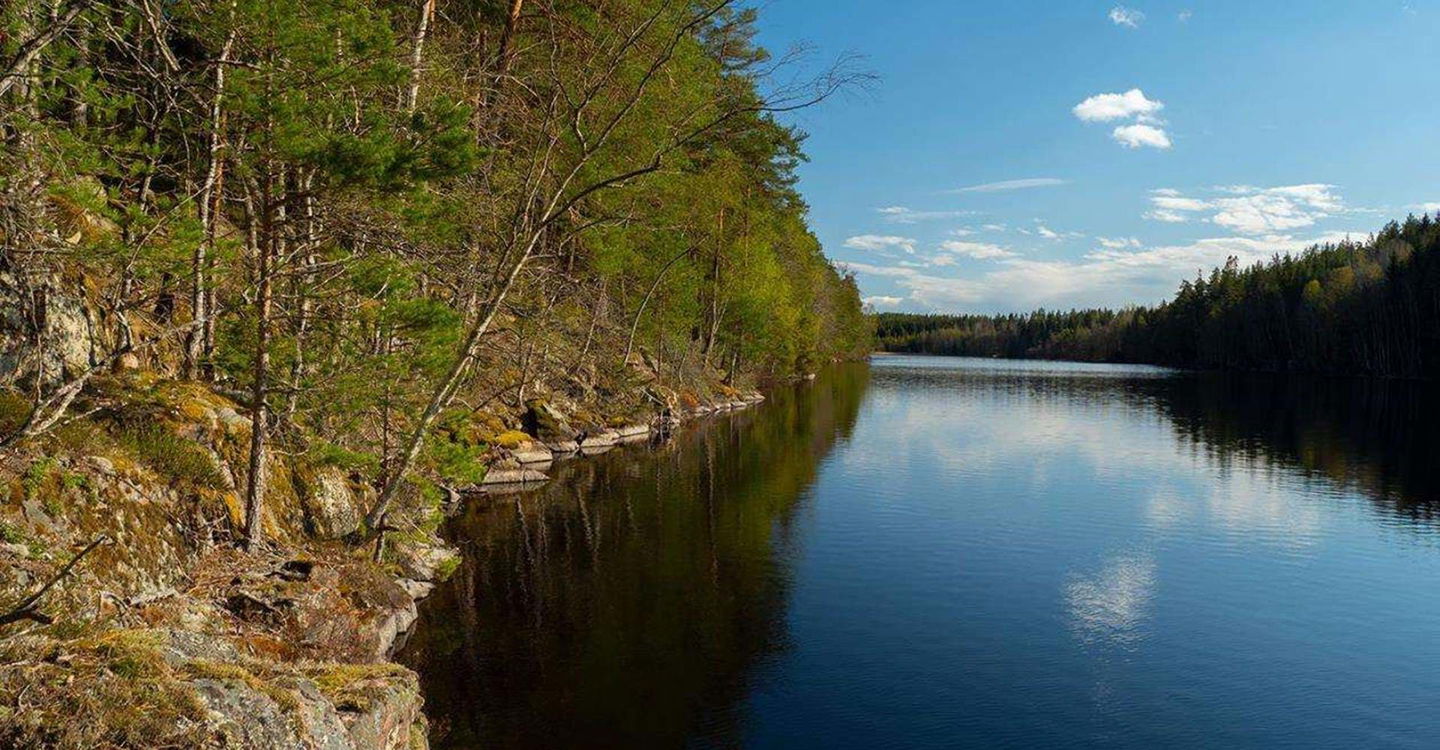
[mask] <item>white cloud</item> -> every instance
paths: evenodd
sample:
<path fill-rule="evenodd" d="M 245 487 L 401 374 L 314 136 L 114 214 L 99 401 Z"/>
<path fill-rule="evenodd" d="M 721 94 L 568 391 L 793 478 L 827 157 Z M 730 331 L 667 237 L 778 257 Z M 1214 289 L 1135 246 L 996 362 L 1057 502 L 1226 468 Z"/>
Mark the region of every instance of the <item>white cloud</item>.
<path fill-rule="evenodd" d="M 956 265 L 957 261 L 953 255 L 938 255 L 929 259 L 929 265 L 939 267 Z"/>
<path fill-rule="evenodd" d="M 1207 209 L 1211 204 L 1203 200 L 1185 197 L 1173 190 L 1158 190 L 1153 192 L 1151 202 L 1158 208 L 1173 211 L 1201 211 Z"/>
<path fill-rule="evenodd" d="M 837 261 L 836 265 L 846 270 L 857 273 L 888 277 L 910 277 L 918 272 L 913 269 L 904 267 L 882 266 L 860 262 L 844 261 Z"/>
<path fill-rule="evenodd" d="M 1410 208 L 1427 213 L 1435 213 L 1440 212 L 1440 202 L 1423 202 L 1425 203 L 1414 204 Z"/>
<path fill-rule="evenodd" d="M 882 296 L 876 295 L 863 298 L 862 303 L 876 308 L 883 307 L 898 307 L 905 299 L 897 296 Z"/>
<path fill-rule="evenodd" d="M 949 192 L 958 193 L 981 193 L 996 192 L 1043 187 L 1059 186 L 1066 184 L 1066 180 L 1050 177 L 1042 178 L 1029 178 L 987 183 L 960 188 Z"/>
<path fill-rule="evenodd" d="M 1154 209 L 1144 216 L 1154 220 L 1176 223 L 1187 221 L 1193 216 L 1244 235 L 1272 235 L 1312 226 L 1319 220 L 1346 211 L 1342 198 L 1334 192 L 1335 185 L 1312 183 L 1268 188 L 1245 186 L 1221 186 L 1213 189 L 1224 196 L 1204 199 L 1185 196 L 1172 189 L 1152 190 L 1151 202 Z"/>
<path fill-rule="evenodd" d="M 990 232 L 1003 232 L 1007 230 L 1007 226 L 1004 224 L 997 224 L 994 223 L 982 225 L 982 230 Z"/>
<path fill-rule="evenodd" d="M 894 248 L 898 248 L 909 254 L 915 253 L 915 239 L 898 236 L 868 234 L 849 237 L 843 243 L 845 247 L 855 249 L 870 251 L 883 251 Z"/>
<path fill-rule="evenodd" d="M 1157 209 L 1144 214 L 1142 218 L 1158 221 L 1165 223 L 1185 223 L 1189 221 L 1187 217 L 1179 213 L 1173 211 L 1161 209 Z"/>
<path fill-rule="evenodd" d="M 1165 150 L 1171 148 L 1172 144 L 1168 134 L 1161 128 L 1146 124 L 1133 124 L 1116 127 L 1112 132 L 1112 137 L 1119 143 L 1127 148 L 1134 149 L 1148 147 Z"/>
<path fill-rule="evenodd" d="M 1200 271 L 1224 264 L 1233 255 L 1244 266 L 1269 259 L 1272 254 L 1296 253 L 1313 244 L 1365 238 L 1365 233 L 1329 233 L 1311 237 L 1276 236 L 1211 238 L 1180 245 L 1097 249 L 1077 260 L 1036 260 L 1018 256 L 1007 249 L 986 245 L 1009 255 L 991 255 L 992 262 L 976 275 L 961 277 L 940 276 L 940 271 L 890 265 L 883 266 L 860 263 L 840 263 L 842 267 L 859 274 L 893 279 L 908 301 L 922 309 L 998 312 L 1030 311 L 1038 307 L 1059 308 L 1152 304 L 1173 296 L 1181 280 L 1192 278 Z M 956 254 L 977 257 L 960 249 L 949 249 Z M 980 249 L 979 255 L 993 254 L 993 250 Z"/>
<path fill-rule="evenodd" d="M 912 224 L 924 221 L 959 218 L 973 213 L 968 211 L 953 210 L 931 211 L 919 211 L 903 206 L 890 206 L 877 209 L 878 212 L 884 215 L 886 221 L 899 224 Z"/>
<path fill-rule="evenodd" d="M 952 240 L 943 242 L 940 246 L 942 250 L 971 258 L 983 260 L 1013 258 L 1016 254 L 1002 247 L 992 244 Z"/>
<path fill-rule="evenodd" d="M 1138 239 L 1133 237 L 1125 238 L 1118 238 L 1096 237 L 1096 241 L 1103 247 L 1109 249 L 1113 249 L 1136 248 L 1141 247 L 1141 243 Z"/>
<path fill-rule="evenodd" d="M 1178 13 L 1177 18 L 1180 23 L 1187 23 L 1193 16 L 1193 11 L 1189 9 L 1184 9 Z"/>
<path fill-rule="evenodd" d="M 1140 11 L 1117 5 L 1110 10 L 1108 14 L 1109 19 L 1116 25 L 1134 29 L 1139 27 L 1144 20 L 1145 14 Z"/>
<path fill-rule="evenodd" d="M 1091 96 L 1075 106 L 1072 110 L 1076 117 L 1085 122 L 1103 122 L 1134 117 L 1153 117 L 1165 107 L 1161 101 L 1148 99 L 1140 88 L 1133 88 L 1125 93 L 1105 93 Z"/>
<path fill-rule="evenodd" d="M 973 236 L 977 232 L 970 228 L 966 227 L 964 228 L 959 228 L 953 229 L 948 232 L 951 236 L 962 237 Z"/>
<path fill-rule="evenodd" d="M 1073 231 L 1057 231 L 1052 229 L 1037 218 L 1035 234 L 1045 239 L 1054 240 L 1082 238 L 1086 235 L 1082 233 Z M 1027 234 L 1025 230 L 1017 230 Z"/>
<path fill-rule="evenodd" d="M 1118 120 L 1134 120 L 1130 123 L 1119 125 L 1112 130 L 1112 139 L 1131 150 L 1146 147 L 1168 150 L 1172 145 L 1170 137 L 1163 127 L 1165 123 L 1157 114 L 1165 108 L 1163 102 L 1150 99 L 1137 87 L 1123 93 L 1104 93 L 1091 96 L 1075 106 L 1071 112 L 1083 122 L 1108 122 Z"/>

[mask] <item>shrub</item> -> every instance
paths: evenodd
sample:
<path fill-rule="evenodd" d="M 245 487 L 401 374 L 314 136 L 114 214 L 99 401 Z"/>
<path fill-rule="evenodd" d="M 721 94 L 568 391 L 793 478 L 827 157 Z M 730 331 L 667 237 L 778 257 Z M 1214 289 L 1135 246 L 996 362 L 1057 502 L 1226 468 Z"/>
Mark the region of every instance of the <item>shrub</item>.
<path fill-rule="evenodd" d="M 184 439 L 158 424 L 136 425 L 132 423 L 119 426 L 115 437 L 120 446 L 159 474 L 203 488 L 220 489 L 225 485 L 208 452 L 192 442 Z"/>

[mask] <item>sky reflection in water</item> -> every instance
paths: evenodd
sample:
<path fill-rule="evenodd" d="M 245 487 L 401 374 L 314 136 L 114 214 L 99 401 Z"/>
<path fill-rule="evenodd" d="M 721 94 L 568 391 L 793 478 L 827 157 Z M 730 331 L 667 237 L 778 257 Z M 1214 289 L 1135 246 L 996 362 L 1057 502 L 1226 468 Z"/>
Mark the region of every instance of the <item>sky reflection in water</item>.
<path fill-rule="evenodd" d="M 1199 377 L 1143 368 L 884 356 L 869 367 L 844 368 L 751 414 L 692 431 L 660 452 L 632 452 L 573 465 L 545 493 L 472 510 L 453 530 L 470 547 L 471 563 L 425 607 L 425 625 L 406 657 L 423 669 L 430 708 L 451 747 L 637 746 L 658 747 L 1428 747 L 1440 742 L 1440 667 L 1437 527 L 1431 396 L 1403 385 Z"/>

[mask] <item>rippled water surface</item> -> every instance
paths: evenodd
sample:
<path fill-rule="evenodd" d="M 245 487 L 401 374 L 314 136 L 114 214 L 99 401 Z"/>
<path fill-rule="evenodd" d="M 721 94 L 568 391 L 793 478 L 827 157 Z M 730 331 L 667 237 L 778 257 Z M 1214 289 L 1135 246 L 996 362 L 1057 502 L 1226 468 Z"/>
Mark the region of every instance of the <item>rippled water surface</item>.
<path fill-rule="evenodd" d="M 490 748 L 1414 747 L 1440 747 L 1440 451 L 1434 398 L 1417 386 L 1182 375 L 1149 368 L 886 356 L 826 373 L 813 384 L 776 393 L 763 408 L 693 426 L 663 448 L 630 448 L 558 467 L 545 490 L 478 501 L 450 526 L 468 561 L 423 607 L 421 627 L 402 656 L 419 670 L 439 747 Z"/>

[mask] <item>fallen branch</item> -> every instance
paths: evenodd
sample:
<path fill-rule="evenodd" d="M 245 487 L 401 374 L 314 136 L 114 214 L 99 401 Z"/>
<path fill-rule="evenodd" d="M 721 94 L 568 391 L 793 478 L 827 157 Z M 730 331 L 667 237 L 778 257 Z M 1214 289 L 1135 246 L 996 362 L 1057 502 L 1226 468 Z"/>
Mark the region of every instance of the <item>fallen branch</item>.
<path fill-rule="evenodd" d="M 109 536 L 101 535 L 72 557 L 61 570 L 33 594 L 27 597 L 12 610 L 0 616 L 0 626 L 23 620 L 29 620 L 48 625 L 54 622 L 53 618 L 39 611 L 38 606 L 40 600 L 55 585 L 70 574 L 71 570 L 89 553 L 102 544 L 110 541 Z"/>

